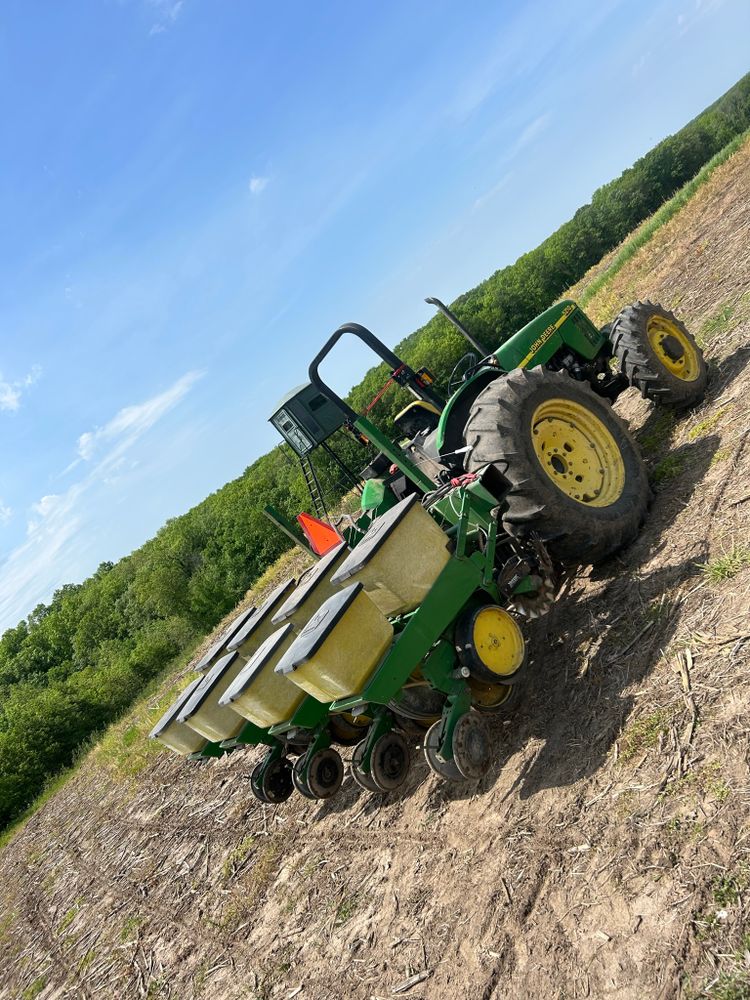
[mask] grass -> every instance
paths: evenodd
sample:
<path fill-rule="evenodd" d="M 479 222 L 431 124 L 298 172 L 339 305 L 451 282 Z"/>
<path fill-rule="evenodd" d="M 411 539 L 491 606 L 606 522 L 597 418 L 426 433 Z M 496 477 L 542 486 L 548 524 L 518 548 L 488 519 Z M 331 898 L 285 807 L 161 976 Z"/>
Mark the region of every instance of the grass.
<path fill-rule="evenodd" d="M 721 408 L 694 426 L 688 431 L 686 436 L 688 441 L 694 441 L 704 436 L 715 427 L 726 412 L 726 408 Z"/>
<path fill-rule="evenodd" d="M 718 906 L 723 908 L 736 904 L 741 896 L 747 889 L 750 884 L 750 865 L 740 865 L 736 873 L 729 873 L 722 876 L 715 884 L 713 890 L 714 901 Z"/>
<path fill-rule="evenodd" d="M 749 130 L 737 136 L 705 164 L 697 174 L 688 182 L 625 241 L 606 269 L 591 282 L 579 297 L 579 304 L 584 308 L 594 298 L 655 234 L 661 228 L 675 216 L 711 177 L 717 168 L 726 162 L 744 143 L 750 135 Z"/>
<path fill-rule="evenodd" d="M 81 747 L 76 755 L 76 760 L 70 767 L 60 772 L 48 781 L 39 796 L 28 806 L 26 810 L 0 832 L 0 851 L 4 848 L 25 825 L 27 821 L 55 795 L 70 779 L 79 770 L 84 758 L 95 741 L 95 737 L 91 737 L 89 741 Z"/>
<path fill-rule="evenodd" d="M 0 918 L 0 942 L 2 941 L 17 915 L 14 911 L 10 911 Z"/>
<path fill-rule="evenodd" d="M 247 858 L 251 852 L 256 840 L 254 836 L 247 836 L 233 849 L 225 860 L 222 867 L 222 875 L 225 880 L 231 877 Z"/>
<path fill-rule="evenodd" d="M 120 939 L 122 942 L 126 942 L 137 936 L 138 932 L 144 921 L 143 917 L 135 916 L 126 919 L 120 933 Z"/>
<path fill-rule="evenodd" d="M 659 408 L 654 411 L 647 424 L 637 436 L 641 450 L 647 455 L 652 455 L 670 440 L 676 424 L 676 416 L 672 410 L 665 408 Z"/>
<path fill-rule="evenodd" d="M 248 917 L 257 901 L 270 884 L 276 872 L 284 847 L 282 835 L 271 837 L 254 852 L 252 859 L 252 863 L 243 874 L 239 883 L 239 891 L 225 911 L 220 921 L 214 923 L 223 930 L 238 924 Z M 245 845 L 244 857 L 250 856 L 250 847 L 246 844 L 254 838 L 245 838 L 239 846 Z"/>
<path fill-rule="evenodd" d="M 714 314 L 705 321 L 697 335 L 697 342 L 701 348 L 708 347 L 718 337 L 728 332 L 733 323 L 739 323 L 747 317 L 750 306 L 750 291 L 745 291 L 737 301 L 723 303 Z"/>
<path fill-rule="evenodd" d="M 708 997 L 712 1000 L 747 1000 L 750 995 L 750 973 L 747 969 L 740 968 L 729 973 L 722 973 L 711 987 L 706 991 L 702 992 L 699 996 Z"/>
<path fill-rule="evenodd" d="M 629 725 L 622 734 L 619 756 L 619 761 L 623 764 L 629 763 L 657 745 L 660 735 L 667 730 L 669 722 L 668 714 L 662 710 L 658 710 L 650 715 L 636 720 Z"/>
<path fill-rule="evenodd" d="M 61 920 L 57 928 L 57 933 L 62 934 L 71 924 L 80 910 L 80 900 L 77 900 L 73 906 L 67 911 Z"/>
<path fill-rule="evenodd" d="M 730 303 L 726 303 L 711 317 L 703 324 L 696 338 L 698 345 L 702 348 L 708 346 L 715 337 L 727 331 L 735 313 L 735 306 Z"/>
<path fill-rule="evenodd" d="M 720 463 L 730 457 L 733 449 L 727 448 L 723 448 L 716 451 L 712 457 L 710 463 L 710 467 Z"/>
<path fill-rule="evenodd" d="M 45 976 L 39 976 L 25 989 L 21 995 L 21 1000 L 33 1000 L 40 995 L 45 988 L 47 980 Z"/>
<path fill-rule="evenodd" d="M 671 454 L 662 459 L 653 469 L 651 473 L 652 484 L 658 488 L 664 486 L 679 476 L 683 471 L 685 462 L 682 456 L 675 454 Z"/>
<path fill-rule="evenodd" d="M 335 925 L 340 926 L 348 921 L 354 914 L 358 908 L 359 904 L 359 898 L 354 895 L 341 899 L 336 907 L 335 920 Z"/>
<path fill-rule="evenodd" d="M 750 565 L 750 546 L 745 544 L 737 546 L 733 544 L 731 550 L 706 563 L 698 564 L 703 574 L 709 582 L 716 584 L 732 578 L 742 570 Z"/>

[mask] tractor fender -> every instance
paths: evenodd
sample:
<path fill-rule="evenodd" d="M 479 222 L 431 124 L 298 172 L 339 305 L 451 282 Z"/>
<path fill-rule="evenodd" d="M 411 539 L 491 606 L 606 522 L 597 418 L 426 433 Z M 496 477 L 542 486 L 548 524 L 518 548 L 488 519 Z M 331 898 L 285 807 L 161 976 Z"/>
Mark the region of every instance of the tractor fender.
<path fill-rule="evenodd" d="M 464 446 L 463 431 L 472 406 L 479 393 L 496 378 L 504 374 L 498 367 L 486 366 L 460 386 L 460 387 L 450 398 L 442 411 L 436 433 L 435 446 L 440 457 L 451 457 L 451 453 Z"/>

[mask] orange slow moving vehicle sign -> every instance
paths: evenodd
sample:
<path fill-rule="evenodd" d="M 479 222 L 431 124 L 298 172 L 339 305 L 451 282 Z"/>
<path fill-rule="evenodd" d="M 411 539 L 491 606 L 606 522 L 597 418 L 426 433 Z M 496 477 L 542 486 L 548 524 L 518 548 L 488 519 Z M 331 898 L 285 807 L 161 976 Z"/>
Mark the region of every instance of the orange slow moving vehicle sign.
<path fill-rule="evenodd" d="M 311 547 L 316 554 L 322 556 L 341 544 L 344 539 L 339 533 L 328 524 L 309 514 L 301 513 L 296 518 Z"/>

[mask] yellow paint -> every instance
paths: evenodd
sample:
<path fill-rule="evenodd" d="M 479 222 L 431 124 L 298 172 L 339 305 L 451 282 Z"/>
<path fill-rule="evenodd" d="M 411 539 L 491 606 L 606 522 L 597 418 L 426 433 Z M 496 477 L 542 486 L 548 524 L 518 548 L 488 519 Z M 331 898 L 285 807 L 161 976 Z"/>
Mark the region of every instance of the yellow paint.
<path fill-rule="evenodd" d="M 647 322 L 647 334 L 650 344 L 662 366 L 673 375 L 682 380 L 688 382 L 695 381 L 700 373 L 700 365 L 698 352 L 682 330 L 673 322 L 664 316 L 654 315 Z M 682 357 L 676 360 L 670 358 L 663 345 L 663 340 L 669 336 L 678 341 L 683 351 Z"/>
<path fill-rule="evenodd" d="M 543 346 L 563 324 L 570 314 L 578 307 L 572 303 L 564 308 L 559 318 L 553 323 L 548 326 L 532 344 L 529 352 L 519 364 L 518 368 L 525 368 Z"/>
<path fill-rule="evenodd" d="M 481 708 L 496 708 L 503 704 L 510 696 L 512 692 L 512 686 L 504 684 L 488 684 L 478 681 L 473 678 L 469 678 L 468 683 L 471 693 L 471 700 L 473 704 Z"/>
<path fill-rule="evenodd" d="M 519 626 L 507 611 L 497 606 L 489 606 L 479 610 L 474 618 L 471 642 L 476 654 L 487 669 L 499 677 L 507 677 L 514 674 L 524 660 L 524 640 Z"/>
<path fill-rule="evenodd" d="M 441 412 L 435 405 L 423 400 L 419 400 L 410 403 L 402 410 L 398 413 L 394 419 L 395 422 L 415 408 L 420 408 L 426 410 L 439 416 Z"/>
<path fill-rule="evenodd" d="M 369 678 L 391 645 L 393 638 L 393 626 L 362 589 L 325 637 L 322 643 L 311 657 L 286 676 L 289 680 L 322 703 L 326 703 L 361 693 Z M 326 608 L 324 604 L 305 627 L 314 631 L 326 616 Z"/>
<path fill-rule="evenodd" d="M 585 406 L 568 399 L 553 398 L 539 405 L 532 416 L 532 443 L 536 456 L 547 475 L 563 493 L 580 503 L 594 507 L 607 507 L 616 502 L 622 494 L 625 481 L 625 468 L 621 452 L 612 435 L 600 418 Z"/>

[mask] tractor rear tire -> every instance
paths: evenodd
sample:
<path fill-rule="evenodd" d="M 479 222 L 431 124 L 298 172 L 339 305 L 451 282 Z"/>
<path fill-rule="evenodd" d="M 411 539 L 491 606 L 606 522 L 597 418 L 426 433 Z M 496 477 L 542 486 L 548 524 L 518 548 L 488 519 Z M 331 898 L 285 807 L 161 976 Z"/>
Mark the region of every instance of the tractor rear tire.
<path fill-rule="evenodd" d="M 535 535 L 541 538 L 552 557 L 567 565 L 585 565 L 602 561 L 635 538 L 646 514 L 651 495 L 644 463 L 635 441 L 608 402 L 595 394 L 585 383 L 575 381 L 566 374 L 538 368 L 532 370 L 518 369 L 496 380 L 480 393 L 472 408 L 464 433 L 467 450 L 464 467 L 472 473 L 492 463 L 508 481 L 507 507 L 502 516 L 503 528 L 511 535 L 524 541 Z"/>
<path fill-rule="evenodd" d="M 615 319 L 610 332 L 613 353 L 630 384 L 639 390 L 644 398 L 679 409 L 695 405 L 703 399 L 707 382 L 707 367 L 701 350 L 693 337 L 684 325 L 674 314 L 651 302 L 636 301 L 624 309 Z"/>

